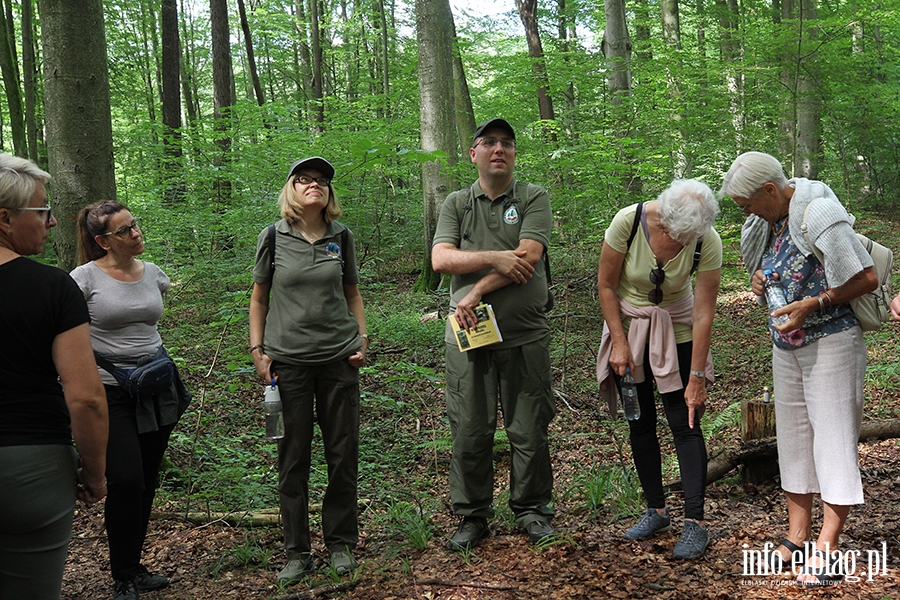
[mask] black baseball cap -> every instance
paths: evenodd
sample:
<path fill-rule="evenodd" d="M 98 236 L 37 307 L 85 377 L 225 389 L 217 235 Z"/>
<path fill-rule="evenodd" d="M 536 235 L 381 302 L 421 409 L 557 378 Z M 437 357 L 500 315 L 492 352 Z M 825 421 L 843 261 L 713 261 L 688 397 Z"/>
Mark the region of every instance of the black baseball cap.
<path fill-rule="evenodd" d="M 306 168 L 318 170 L 322 173 L 329 179 L 334 179 L 335 170 L 333 166 L 325 159 L 321 157 L 309 157 L 297 161 L 293 163 L 289 171 L 287 178 L 289 180 L 296 172 L 302 168 Z"/>
<path fill-rule="evenodd" d="M 477 127 L 473 135 L 473 139 L 472 143 L 474 148 L 475 140 L 486 130 L 492 128 L 498 128 L 503 130 L 508 133 L 513 140 L 515 140 L 515 133 L 511 125 L 506 120 L 499 118 L 495 118 L 484 122 Z"/>

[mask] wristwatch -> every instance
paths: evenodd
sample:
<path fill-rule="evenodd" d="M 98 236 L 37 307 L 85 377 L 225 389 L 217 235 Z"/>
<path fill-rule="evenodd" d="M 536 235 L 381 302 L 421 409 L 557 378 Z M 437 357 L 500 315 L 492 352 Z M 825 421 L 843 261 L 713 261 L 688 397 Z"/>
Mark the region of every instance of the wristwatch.
<path fill-rule="evenodd" d="M 704 379 L 706 378 L 706 374 L 705 371 L 690 370 L 690 376 L 694 376 L 699 378 Z"/>

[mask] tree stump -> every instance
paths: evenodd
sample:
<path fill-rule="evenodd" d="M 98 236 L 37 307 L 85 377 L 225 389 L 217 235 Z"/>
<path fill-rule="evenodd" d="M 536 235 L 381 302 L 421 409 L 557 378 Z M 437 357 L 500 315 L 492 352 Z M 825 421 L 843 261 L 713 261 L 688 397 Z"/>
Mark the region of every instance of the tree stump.
<path fill-rule="evenodd" d="M 741 434 L 743 442 L 775 436 L 775 409 L 774 402 L 767 402 L 757 399 L 742 402 L 741 409 Z M 772 480 L 778 472 L 778 462 L 769 458 L 763 458 L 758 460 L 748 459 L 743 465 L 741 471 L 741 478 L 744 483 L 760 484 Z"/>

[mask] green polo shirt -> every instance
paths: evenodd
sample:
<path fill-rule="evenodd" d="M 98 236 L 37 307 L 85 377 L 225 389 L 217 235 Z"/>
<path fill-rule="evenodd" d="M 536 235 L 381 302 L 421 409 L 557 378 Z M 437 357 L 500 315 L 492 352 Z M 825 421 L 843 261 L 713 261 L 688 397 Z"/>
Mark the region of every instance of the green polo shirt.
<path fill-rule="evenodd" d="M 355 261 L 354 235 L 348 230 L 347 248 L 341 248 L 341 236 L 344 226 L 336 222 L 329 223 L 327 233 L 312 245 L 301 234 L 294 232 L 286 220 L 282 219 L 276 225 L 275 246 L 276 264 L 273 278 L 271 271 L 267 229 L 263 229 L 258 238 L 253 278 L 257 284 L 271 284 L 264 339 L 266 353 L 275 360 L 298 365 L 311 365 L 322 364 L 345 358 L 362 348 L 362 341 L 358 334 L 359 326 L 348 306 L 342 285 L 358 285 L 359 279 Z"/>
<path fill-rule="evenodd" d="M 491 201 L 476 181 L 471 187 L 450 194 L 443 203 L 432 244 L 449 243 L 464 251 L 511 250 L 517 248 L 521 240 L 529 239 L 542 243 L 546 252 L 551 234 L 552 216 L 549 196 L 546 190 L 540 186 L 518 183 L 514 179 L 505 193 Z M 545 312 L 549 291 L 543 259 L 535 265 L 533 277 L 523 284 L 512 283 L 484 296 L 483 301 L 492 305 L 503 340 L 491 348 L 516 347 L 538 340 L 550 332 Z M 451 276 L 451 312 L 455 310 L 457 304 L 491 269 Z M 444 340 L 455 345 L 455 338 L 448 322 Z"/>

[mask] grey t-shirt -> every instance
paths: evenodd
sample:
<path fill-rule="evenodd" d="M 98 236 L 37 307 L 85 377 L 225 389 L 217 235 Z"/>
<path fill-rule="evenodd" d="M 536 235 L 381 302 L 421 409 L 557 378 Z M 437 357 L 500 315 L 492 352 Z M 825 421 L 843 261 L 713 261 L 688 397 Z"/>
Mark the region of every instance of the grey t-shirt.
<path fill-rule="evenodd" d="M 350 310 L 343 289 L 343 285 L 356 285 L 360 281 L 355 261 L 354 238 L 348 229 L 346 247 L 342 247 L 342 233 L 344 226 L 336 222 L 329 223 L 327 232 L 323 238 L 311 245 L 301 234 L 294 232 L 286 220 L 282 218 L 276 225 L 275 248 L 276 268 L 272 277 L 267 228 L 260 231 L 253 275 L 254 283 L 271 285 L 264 337 L 265 352 L 273 359 L 296 365 L 311 365 L 324 364 L 345 358 L 362 348 L 363 342 L 358 333 L 359 325 Z"/>
<path fill-rule="evenodd" d="M 144 274 L 140 280 L 132 282 L 120 281 L 110 276 L 92 261 L 74 269 L 71 274 L 83 293 L 88 306 L 91 319 L 90 329 L 93 349 L 100 354 L 133 357 L 156 353 L 163 344 L 156 325 L 163 312 L 162 294 L 170 288 L 170 279 L 154 264 L 144 260 Z M 104 384 L 117 385 L 115 379 L 104 370 L 99 369 Z"/>

